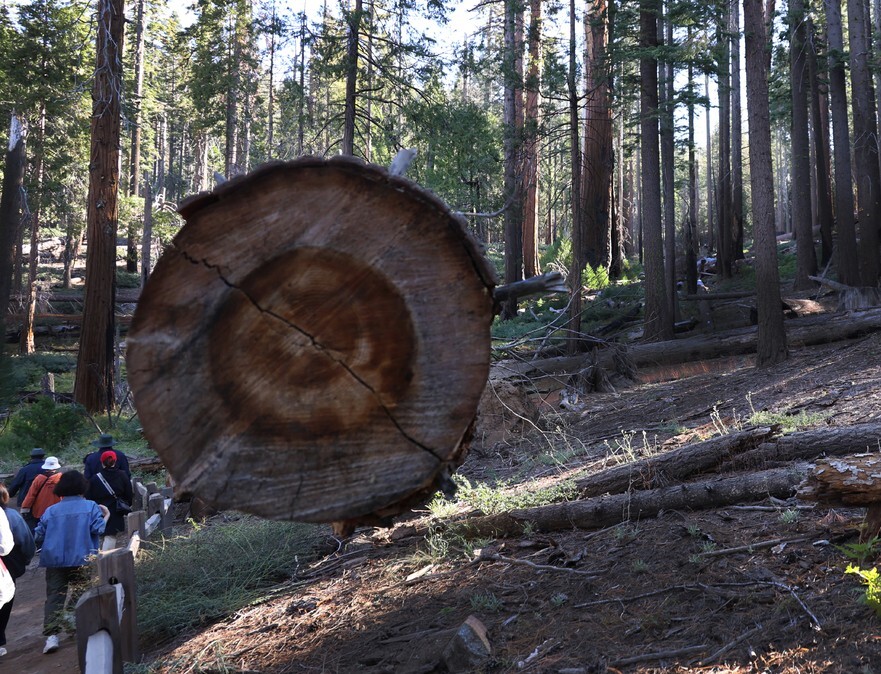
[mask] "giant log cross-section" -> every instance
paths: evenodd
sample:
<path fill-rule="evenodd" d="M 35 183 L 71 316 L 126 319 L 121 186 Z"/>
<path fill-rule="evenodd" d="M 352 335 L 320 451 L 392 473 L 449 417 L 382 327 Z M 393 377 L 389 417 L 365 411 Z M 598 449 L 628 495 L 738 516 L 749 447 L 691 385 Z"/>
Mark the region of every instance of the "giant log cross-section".
<path fill-rule="evenodd" d="M 406 179 L 351 158 L 304 158 L 293 162 L 268 164 L 185 202 L 179 210 L 187 222 L 159 261 L 144 290 L 127 341 L 128 377 L 145 434 L 175 480 L 177 493 L 194 495 L 221 509 L 237 509 L 279 520 L 377 522 L 426 500 L 464 459 L 478 402 L 488 377 L 495 273 L 461 221 L 441 200 Z"/>

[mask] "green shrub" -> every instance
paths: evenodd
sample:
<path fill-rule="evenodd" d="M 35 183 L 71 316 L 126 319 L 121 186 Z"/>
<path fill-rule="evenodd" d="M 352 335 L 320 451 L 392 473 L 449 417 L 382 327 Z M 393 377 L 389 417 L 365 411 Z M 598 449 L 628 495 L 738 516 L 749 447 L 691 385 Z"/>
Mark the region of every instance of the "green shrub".
<path fill-rule="evenodd" d="M 169 638 L 186 629 L 204 625 L 228 615 L 257 600 L 271 587 L 296 576 L 302 565 L 315 557 L 318 544 L 326 538 L 327 528 L 309 524 L 270 521 L 244 515 L 239 519 L 198 527 L 187 536 L 165 540 L 163 545 L 145 547 L 135 564 L 139 594 L 138 622 L 142 641 L 150 643 Z"/>
<path fill-rule="evenodd" d="M 0 458 L 15 462 L 30 449 L 34 447 L 43 447 L 47 454 L 59 454 L 83 428 L 84 418 L 81 407 L 77 405 L 57 403 L 49 397 L 40 397 L 35 403 L 22 405 L 10 415 L 7 423 L 0 431 Z"/>

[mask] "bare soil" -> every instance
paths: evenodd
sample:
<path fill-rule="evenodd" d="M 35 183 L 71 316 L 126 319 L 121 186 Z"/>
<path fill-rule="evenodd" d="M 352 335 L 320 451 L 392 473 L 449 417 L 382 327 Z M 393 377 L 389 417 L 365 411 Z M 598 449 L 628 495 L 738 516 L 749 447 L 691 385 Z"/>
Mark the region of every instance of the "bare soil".
<path fill-rule="evenodd" d="M 463 621 L 472 614 L 486 625 L 493 655 L 473 671 L 500 672 L 671 672 L 881 673 L 881 622 L 861 600 L 862 586 L 844 571 L 849 561 L 837 546 L 855 542 L 864 512 L 767 501 L 700 512 L 669 511 L 654 519 L 627 523 L 599 531 L 570 530 L 552 534 L 469 542 L 497 553 L 501 561 L 474 561 L 468 542 L 451 538 L 447 555 L 429 555 L 432 521 L 426 512 L 388 530 L 362 529 L 285 591 L 200 632 L 188 634 L 148 654 L 161 672 L 442 672 L 440 653 Z M 459 472 L 473 482 L 524 484 L 528 489 L 601 470 L 628 440 L 639 454 L 644 435 L 652 451 L 663 451 L 743 423 L 754 410 L 822 415 L 821 424 L 841 426 L 878 419 L 881 412 L 881 335 L 793 351 L 789 361 L 760 372 L 745 358 L 726 363 L 728 370 L 693 374 L 694 368 L 652 373 L 652 382 L 589 397 L 564 411 L 548 400 L 542 413 L 531 418 L 521 399 L 506 428 L 489 429 Z M 778 539 L 785 542 L 763 547 L 759 544 Z"/>

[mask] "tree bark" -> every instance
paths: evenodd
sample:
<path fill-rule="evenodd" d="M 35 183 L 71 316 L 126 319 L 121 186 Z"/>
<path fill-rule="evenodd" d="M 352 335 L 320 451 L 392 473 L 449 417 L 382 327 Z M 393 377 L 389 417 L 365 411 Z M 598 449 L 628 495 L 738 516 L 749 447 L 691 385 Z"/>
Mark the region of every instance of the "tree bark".
<path fill-rule="evenodd" d="M 836 251 L 836 268 L 838 280 L 847 285 L 860 286 L 859 260 L 857 252 L 852 170 L 844 62 L 842 56 L 844 52 L 840 0 L 824 0 L 828 43 L 829 84 L 833 135 L 835 186 L 835 227 L 837 232 Z"/>
<path fill-rule="evenodd" d="M 136 21 L 135 26 L 134 69 L 135 89 L 133 99 L 134 106 L 133 125 L 131 135 L 131 152 L 129 170 L 129 196 L 139 197 L 140 162 L 141 162 L 142 113 L 144 74 L 144 59 L 145 29 L 144 12 L 145 0 L 137 0 Z M 135 238 L 137 233 L 133 218 L 129 223 L 127 229 L 127 243 L 126 266 L 128 273 L 137 273 L 138 254 Z"/>
<path fill-rule="evenodd" d="M 519 0 L 505 0 L 504 125 L 504 187 L 504 192 L 510 203 L 504 213 L 505 252 L 504 257 L 504 283 L 513 283 L 522 279 L 523 187 L 519 174 L 521 168 L 522 134 L 522 69 L 521 42 L 518 38 L 518 26 L 522 26 L 522 7 Z M 502 320 L 509 320 L 515 317 L 517 312 L 517 299 L 511 299 L 504 305 L 501 315 Z"/>
<path fill-rule="evenodd" d="M 833 258 L 833 229 L 834 217 L 832 209 L 831 187 L 830 183 L 831 171 L 828 130 L 829 124 L 827 86 L 820 76 L 819 70 L 817 45 L 818 41 L 817 30 L 812 20 L 808 18 L 806 32 L 809 43 L 806 50 L 810 87 L 811 134 L 813 142 L 815 161 L 813 173 L 817 186 L 817 219 L 819 223 L 821 242 L 821 265 L 825 266 Z"/>
<path fill-rule="evenodd" d="M 12 288 L 13 268 L 15 261 L 15 243 L 19 230 L 21 218 L 21 198 L 26 162 L 25 150 L 26 140 L 26 128 L 21 117 L 14 111 L 11 116 L 9 136 L 4 169 L 2 195 L 0 195 L 0 335 L 5 335 L 5 322 Z M 0 348 L 0 359 L 6 351 Z"/>
<path fill-rule="evenodd" d="M 744 0 L 744 18 L 749 131 L 750 139 L 750 162 L 757 296 L 758 327 L 757 344 L 757 365 L 763 368 L 788 359 L 788 350 L 782 314 L 775 229 L 773 168 L 771 154 L 770 109 L 768 86 L 767 51 L 770 47 L 769 37 L 766 33 L 761 0 Z"/>
<path fill-rule="evenodd" d="M 792 117 L 791 134 L 792 176 L 791 180 L 793 229 L 796 242 L 796 276 L 792 287 L 797 290 L 815 288 L 814 284 L 808 277 L 816 274 L 817 264 L 813 238 L 810 179 L 810 149 L 808 123 L 808 89 L 809 81 L 806 55 L 805 0 L 790 0 L 789 13 Z"/>
<path fill-rule="evenodd" d="M 642 186 L 641 215 L 645 254 L 645 308 L 644 339 L 651 341 L 671 339 L 673 335 L 673 322 L 667 298 L 662 231 L 658 113 L 658 63 L 654 53 L 658 45 L 657 24 L 659 0 L 640 0 L 640 47 L 643 51 L 640 61 L 640 150 L 642 162 Z"/>
<path fill-rule="evenodd" d="M 870 48 L 869 37 L 869 18 L 865 0 L 848 0 L 848 29 L 850 44 L 850 53 L 855 172 L 857 177 L 857 197 L 859 232 L 858 258 L 862 285 L 872 287 L 878 285 L 881 263 L 879 256 L 879 234 L 878 229 L 881 224 L 881 170 L 879 166 L 879 155 L 876 137 L 877 133 L 874 104 L 874 92 L 869 63 Z"/>
<path fill-rule="evenodd" d="M 538 197 L 539 169 L 539 147 L 538 136 L 540 121 L 540 76 L 542 24 L 542 6 L 540 0 L 530 0 L 531 16 L 528 37 L 529 62 L 525 85 L 526 95 L 526 105 L 524 129 L 525 140 L 523 173 L 525 178 L 524 197 L 523 230 L 522 234 L 524 278 L 530 278 L 540 273 L 538 255 L 538 231 L 539 209 Z"/>
<path fill-rule="evenodd" d="M 89 190 L 87 209 L 88 239 L 83 330 L 78 355 L 74 393 L 74 399 L 90 412 L 108 411 L 114 409 L 114 346 L 115 328 L 114 309 L 116 286 L 116 241 L 118 221 L 119 148 L 120 130 L 120 93 L 122 89 L 121 64 L 124 28 L 124 0 L 100 0 L 96 48 L 97 56 L 96 73 L 93 88 L 93 113 L 91 125 L 91 142 Z"/>
<path fill-rule="evenodd" d="M 664 217 L 664 251 L 666 278 L 665 284 L 669 315 L 674 322 L 677 315 L 676 270 L 675 184 L 674 91 L 674 70 L 672 62 L 668 60 L 661 63 L 663 78 L 661 85 L 663 100 L 660 121 L 662 180 L 664 195 L 663 199 Z M 669 16 L 670 3 L 668 0 L 668 16 L 661 22 L 665 27 L 665 38 L 668 48 L 672 48 L 673 40 L 673 26 Z"/>
<path fill-rule="evenodd" d="M 342 148 L 342 155 L 354 155 L 356 90 L 358 67 L 358 46 L 360 35 L 361 18 L 363 13 L 362 0 L 355 0 L 355 7 L 348 15 L 347 21 L 348 25 L 348 35 L 346 65 L 345 108 L 344 115 L 344 132 Z"/>
<path fill-rule="evenodd" d="M 717 33 L 717 42 L 721 45 L 718 59 L 719 69 L 718 77 L 719 119 L 718 181 L 717 185 L 718 239 L 717 266 L 723 279 L 731 278 L 733 273 L 733 231 L 732 208 L 731 157 L 731 104 L 730 45 L 728 34 L 730 19 L 730 6 L 726 0 L 722 4 L 722 15 L 718 18 Z"/>
<path fill-rule="evenodd" d="M 740 59 L 740 26 L 739 9 L 737 0 L 730 0 L 731 6 L 731 145 L 732 187 L 732 260 L 744 259 L 744 215 L 742 129 Z"/>
<path fill-rule="evenodd" d="M 581 278 L 586 263 L 585 256 L 585 235 L 584 212 L 582 198 L 582 166 L 579 136 L 579 100 L 576 75 L 577 69 L 576 46 L 576 19 L 575 0 L 570 0 L 569 7 L 570 34 L 569 39 L 569 65 L 567 75 L 571 164 L 572 258 L 569 273 L 570 296 L 568 328 L 567 351 L 571 354 L 579 350 L 580 342 L 581 318 L 583 303 Z"/>

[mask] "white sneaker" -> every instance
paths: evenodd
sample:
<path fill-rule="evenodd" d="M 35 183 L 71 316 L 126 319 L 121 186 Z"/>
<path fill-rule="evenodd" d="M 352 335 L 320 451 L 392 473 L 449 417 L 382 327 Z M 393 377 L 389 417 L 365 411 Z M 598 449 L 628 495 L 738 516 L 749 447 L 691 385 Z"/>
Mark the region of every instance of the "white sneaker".
<path fill-rule="evenodd" d="M 59 647 L 59 639 L 57 635 L 50 635 L 47 639 L 42 653 L 46 654 L 51 653 L 57 651 Z"/>
<path fill-rule="evenodd" d="M 8 650 L 4 647 L 0 647 L 0 657 L 7 655 Z"/>

